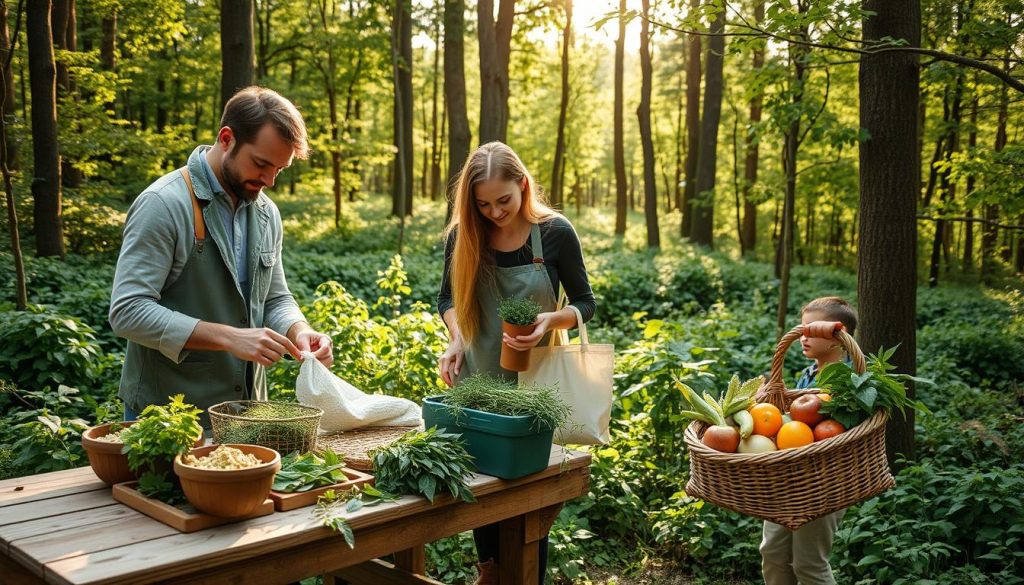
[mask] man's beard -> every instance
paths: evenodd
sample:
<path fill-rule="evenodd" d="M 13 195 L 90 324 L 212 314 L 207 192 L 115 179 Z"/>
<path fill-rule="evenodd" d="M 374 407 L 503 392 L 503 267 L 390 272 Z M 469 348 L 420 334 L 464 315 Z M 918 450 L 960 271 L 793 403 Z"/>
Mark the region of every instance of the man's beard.
<path fill-rule="evenodd" d="M 253 201 L 258 198 L 263 188 L 262 186 L 255 190 L 247 186 L 246 182 L 241 180 L 235 172 L 232 166 L 233 159 L 230 155 L 223 158 L 222 163 L 222 174 L 227 187 L 236 197 L 249 201 Z"/>

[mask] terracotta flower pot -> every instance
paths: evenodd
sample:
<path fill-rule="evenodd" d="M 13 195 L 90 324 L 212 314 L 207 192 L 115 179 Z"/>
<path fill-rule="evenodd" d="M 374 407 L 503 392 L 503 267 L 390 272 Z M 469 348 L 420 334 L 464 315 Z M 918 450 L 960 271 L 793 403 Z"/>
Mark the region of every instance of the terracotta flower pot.
<path fill-rule="evenodd" d="M 132 425 L 136 421 L 129 421 L 118 423 L 108 423 L 92 427 L 82 433 L 82 445 L 88 456 L 89 463 L 98 478 L 108 485 L 134 480 L 138 477 L 129 469 L 127 456 L 122 453 L 123 443 L 116 443 L 101 441 L 97 438 L 108 435 L 111 431 L 111 427 L 115 424 L 125 427 Z"/>
<path fill-rule="evenodd" d="M 500 366 L 507 370 L 518 372 L 526 371 L 529 367 L 530 355 L 530 350 L 520 351 L 509 346 L 502 342 L 500 361 Z M 523 336 L 533 333 L 536 325 L 516 325 L 502 321 L 502 331 L 512 337 Z"/>
<path fill-rule="evenodd" d="M 180 455 L 174 459 L 174 471 L 177 475 L 187 499 L 198 510 L 214 516 L 229 518 L 243 517 L 254 511 L 269 495 L 275 474 L 279 471 L 281 466 L 279 453 L 273 449 L 252 445 L 226 444 L 255 456 L 264 463 L 255 467 L 233 470 L 205 469 L 193 467 L 182 464 Z M 190 453 L 197 458 L 207 455 L 220 445 L 209 445 L 193 449 Z"/>

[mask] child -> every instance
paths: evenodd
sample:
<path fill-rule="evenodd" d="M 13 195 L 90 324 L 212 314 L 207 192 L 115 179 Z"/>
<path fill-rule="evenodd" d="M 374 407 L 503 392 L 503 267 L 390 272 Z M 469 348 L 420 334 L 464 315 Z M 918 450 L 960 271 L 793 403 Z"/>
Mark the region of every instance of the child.
<path fill-rule="evenodd" d="M 829 562 L 834 534 L 845 512 L 845 508 L 814 520 L 793 531 L 774 523 L 766 521 L 763 528 L 763 540 L 760 546 L 762 558 L 762 574 L 766 585 L 834 585 L 835 581 Z M 844 359 L 844 351 L 835 340 L 802 336 L 800 340 L 804 355 L 815 362 L 802 371 L 796 385 L 797 389 L 813 387 L 818 373 L 826 365 Z M 851 336 L 855 333 L 857 318 L 852 306 L 842 298 L 833 296 L 814 299 L 801 309 L 801 323 L 805 325 L 817 321 L 840 321 Z"/>

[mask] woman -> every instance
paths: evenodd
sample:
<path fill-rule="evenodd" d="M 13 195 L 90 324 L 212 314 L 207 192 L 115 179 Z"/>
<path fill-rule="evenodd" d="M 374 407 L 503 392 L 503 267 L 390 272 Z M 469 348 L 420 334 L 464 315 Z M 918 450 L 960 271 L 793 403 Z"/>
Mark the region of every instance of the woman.
<path fill-rule="evenodd" d="M 556 293 L 559 283 L 586 323 L 597 309 L 587 275 L 579 239 L 569 221 L 543 203 L 530 173 L 512 149 L 498 141 L 483 145 L 470 154 L 460 174 L 455 192 L 452 219 L 447 227 L 444 269 L 437 307 L 448 329 L 450 344 L 439 360 L 440 375 L 449 387 L 468 376 L 483 372 L 515 381 L 518 374 L 501 368 L 499 361 L 502 341 L 521 352 L 535 347 L 553 330 L 577 327 L 576 313 L 568 307 L 556 310 Z M 533 334 L 514 337 L 503 334 L 497 308 L 501 298 L 532 298 L 542 306 Z M 474 530 L 480 564 L 477 584 L 497 583 L 498 530 L 496 524 Z M 547 538 L 540 543 L 540 584 L 545 580 Z"/>

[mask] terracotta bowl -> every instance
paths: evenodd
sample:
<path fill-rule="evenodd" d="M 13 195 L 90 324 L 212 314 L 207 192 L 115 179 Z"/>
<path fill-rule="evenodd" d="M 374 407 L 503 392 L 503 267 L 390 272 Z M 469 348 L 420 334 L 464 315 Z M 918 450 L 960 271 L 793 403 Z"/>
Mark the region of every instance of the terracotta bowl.
<path fill-rule="evenodd" d="M 180 455 L 174 459 L 174 468 L 188 501 L 199 511 L 215 516 L 227 518 L 241 518 L 251 513 L 268 497 L 275 475 L 281 468 L 279 453 L 272 449 L 254 445 L 231 444 L 227 445 L 255 456 L 264 463 L 250 468 L 235 470 L 201 469 L 182 464 Z M 197 458 L 207 455 L 220 445 L 209 445 L 191 450 L 191 454 Z"/>
<path fill-rule="evenodd" d="M 100 437 L 105 436 L 111 432 L 111 427 L 116 424 L 125 427 L 132 425 L 137 421 L 129 421 L 116 423 L 108 423 L 88 428 L 82 435 L 82 445 L 88 456 L 90 465 L 97 476 L 108 485 L 129 481 L 137 479 L 136 474 L 129 469 L 127 456 L 122 453 L 123 443 L 113 443 L 96 440 Z"/>

